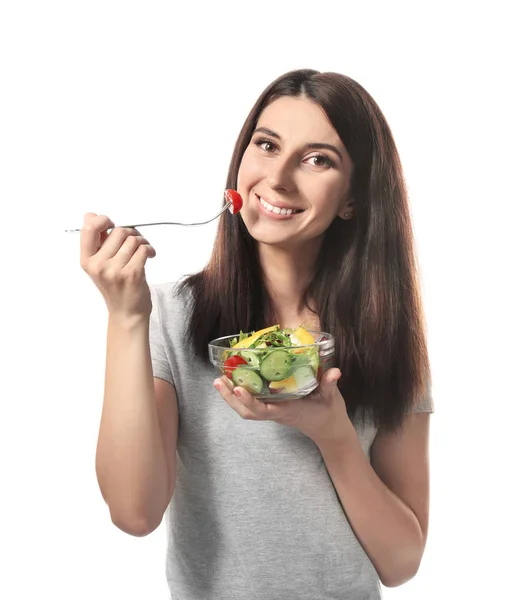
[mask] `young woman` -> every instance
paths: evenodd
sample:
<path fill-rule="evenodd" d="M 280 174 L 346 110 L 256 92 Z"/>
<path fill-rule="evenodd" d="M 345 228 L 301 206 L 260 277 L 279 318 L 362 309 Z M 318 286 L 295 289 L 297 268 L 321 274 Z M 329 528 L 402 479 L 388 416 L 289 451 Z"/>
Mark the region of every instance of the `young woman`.
<path fill-rule="evenodd" d="M 108 217 L 87 213 L 81 236 L 81 264 L 103 294 L 109 311 L 105 392 L 96 463 L 99 484 L 115 525 L 132 535 L 147 535 L 166 518 L 168 536 L 167 575 L 172 597 L 180 600 L 381 598 L 380 585 L 399 586 L 417 573 L 427 538 L 429 494 L 428 440 L 429 414 L 433 409 L 430 393 L 430 373 L 409 211 L 401 166 L 390 129 L 374 100 L 357 82 L 339 74 L 302 70 L 282 75 L 265 90 L 253 108 L 236 143 L 226 187 L 239 190 L 245 204 L 238 215 L 222 215 L 212 256 L 205 269 L 179 282 L 148 286 L 143 268 L 156 251 L 137 230 L 116 228 Z M 263 328 L 276 323 L 289 328 L 303 323 L 336 336 L 336 367 L 326 371 L 319 387 L 306 398 L 277 403 L 261 403 L 241 387 L 229 390 L 208 362 L 207 343 L 216 337 Z"/>

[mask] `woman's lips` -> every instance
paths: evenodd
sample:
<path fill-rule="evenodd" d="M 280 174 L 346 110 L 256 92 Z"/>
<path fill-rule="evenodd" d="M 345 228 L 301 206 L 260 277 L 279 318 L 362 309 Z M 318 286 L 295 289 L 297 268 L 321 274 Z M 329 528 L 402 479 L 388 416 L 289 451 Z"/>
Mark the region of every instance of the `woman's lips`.
<path fill-rule="evenodd" d="M 283 214 L 270 211 L 261 203 L 260 198 L 257 194 L 255 194 L 259 207 L 259 211 L 266 216 L 272 219 L 277 220 L 283 220 L 290 219 L 302 213 L 304 211 L 297 212 L 290 214 Z"/>

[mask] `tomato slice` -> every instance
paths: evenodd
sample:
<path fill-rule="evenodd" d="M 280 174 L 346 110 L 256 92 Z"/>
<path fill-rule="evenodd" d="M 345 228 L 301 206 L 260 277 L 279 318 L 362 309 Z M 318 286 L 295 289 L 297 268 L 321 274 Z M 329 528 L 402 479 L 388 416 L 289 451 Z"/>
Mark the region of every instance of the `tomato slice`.
<path fill-rule="evenodd" d="M 234 369 L 241 365 L 248 365 L 247 361 L 242 357 L 238 355 L 233 355 L 227 359 L 224 363 L 223 367 L 225 371 L 226 376 L 230 379 L 232 379 L 232 373 Z"/>
<path fill-rule="evenodd" d="M 227 189 L 224 194 L 227 202 L 231 201 L 232 205 L 228 208 L 233 215 L 239 212 L 243 205 L 243 201 L 241 195 L 235 190 Z"/>

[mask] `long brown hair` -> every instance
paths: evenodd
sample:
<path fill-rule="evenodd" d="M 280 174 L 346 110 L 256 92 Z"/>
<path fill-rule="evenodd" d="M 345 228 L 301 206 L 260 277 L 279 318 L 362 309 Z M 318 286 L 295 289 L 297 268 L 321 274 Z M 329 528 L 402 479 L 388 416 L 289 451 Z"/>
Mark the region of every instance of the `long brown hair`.
<path fill-rule="evenodd" d="M 412 228 L 402 167 L 391 131 L 379 107 L 367 91 L 351 78 L 335 73 L 323 73 L 313 70 L 296 70 L 279 77 L 260 96 L 245 122 L 236 142 L 225 187 L 236 189 L 240 163 L 263 109 L 280 96 L 306 97 L 320 105 L 343 142 L 355 167 L 350 187 L 354 201 L 354 217 L 346 221 L 336 217 L 325 234 L 314 274 L 305 294 L 306 306 L 311 300 L 320 318 L 321 329 L 334 334 L 336 345 L 336 365 L 343 371 L 338 386 L 346 402 L 349 415 L 355 420 L 368 415 L 376 426 L 392 431 L 401 425 L 404 414 L 426 395 L 430 377 L 426 338 Z M 241 218 L 232 215 L 227 211 L 220 220 L 211 258 L 203 270 L 186 278 L 179 289 L 189 288 L 192 298 L 189 331 L 196 355 L 208 361 L 207 344 L 212 339 L 237 332 L 257 330 L 272 324 L 267 320 L 272 304 L 264 284 L 255 240 L 250 236 Z"/>

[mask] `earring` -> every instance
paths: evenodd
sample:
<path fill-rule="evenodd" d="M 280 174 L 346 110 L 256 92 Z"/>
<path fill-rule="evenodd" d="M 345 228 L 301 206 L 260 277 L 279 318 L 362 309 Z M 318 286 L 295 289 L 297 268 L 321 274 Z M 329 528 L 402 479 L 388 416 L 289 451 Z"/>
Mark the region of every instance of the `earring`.
<path fill-rule="evenodd" d="M 354 201 L 352 198 L 350 198 L 347 203 L 348 206 L 346 208 L 344 213 L 343 214 L 342 218 L 344 219 L 348 219 L 351 215 L 350 211 L 349 213 L 350 204 L 355 202 Z"/>

